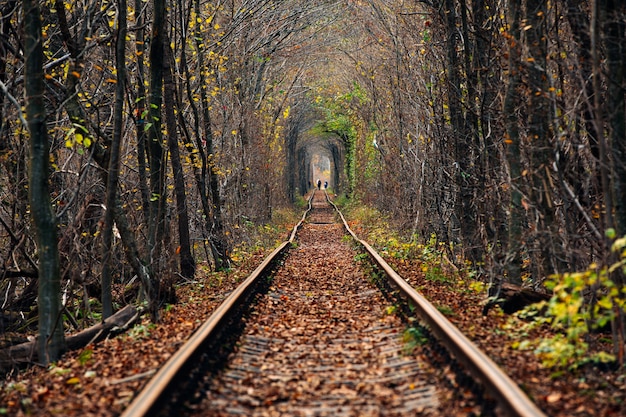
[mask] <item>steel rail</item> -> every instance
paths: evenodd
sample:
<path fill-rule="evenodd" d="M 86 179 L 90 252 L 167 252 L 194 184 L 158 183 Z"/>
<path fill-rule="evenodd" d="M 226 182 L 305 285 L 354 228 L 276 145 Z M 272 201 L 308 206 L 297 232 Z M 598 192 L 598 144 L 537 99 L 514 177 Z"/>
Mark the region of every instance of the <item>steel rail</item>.
<path fill-rule="evenodd" d="M 282 254 L 288 250 L 296 235 L 312 208 L 312 201 L 314 193 L 308 199 L 308 206 L 301 219 L 294 227 L 288 240 L 279 245 L 222 303 L 198 329 L 164 365 L 158 370 L 120 416 L 125 417 L 137 417 L 158 415 L 161 408 L 166 401 L 165 397 L 168 390 L 173 387 L 177 380 L 185 371 L 186 367 L 193 358 L 199 356 L 202 347 L 211 337 L 220 332 L 227 323 L 232 311 L 246 299 L 255 289 L 260 278 L 264 277 L 271 266 Z"/>
<path fill-rule="evenodd" d="M 350 228 L 344 216 L 326 194 L 327 200 L 334 208 L 341 218 L 345 228 L 355 241 L 359 243 L 389 279 L 391 285 L 401 292 L 406 300 L 414 307 L 417 314 L 428 326 L 430 330 L 453 355 L 456 359 L 468 369 L 474 378 L 480 381 L 486 389 L 506 412 L 509 417 L 545 417 L 546 415 L 495 362 L 486 355 L 440 312 L 397 273 L 366 241 L 360 239 Z"/>

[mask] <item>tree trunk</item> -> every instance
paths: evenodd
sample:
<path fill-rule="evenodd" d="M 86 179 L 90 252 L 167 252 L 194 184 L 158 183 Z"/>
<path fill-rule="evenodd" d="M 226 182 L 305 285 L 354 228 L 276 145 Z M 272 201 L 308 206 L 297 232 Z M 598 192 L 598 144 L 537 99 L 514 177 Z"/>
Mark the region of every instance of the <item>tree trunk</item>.
<path fill-rule="evenodd" d="M 480 53 L 488 54 L 490 50 L 479 51 L 479 47 L 484 45 L 478 45 L 479 33 L 470 33 L 468 22 L 468 11 L 466 1 L 460 0 L 461 19 L 463 31 L 463 53 L 467 91 L 465 117 L 463 136 L 458 139 L 461 145 L 461 152 L 459 152 L 460 176 L 460 189 L 461 207 L 463 211 L 463 215 L 459 217 L 461 221 L 461 234 L 463 238 L 465 257 L 476 263 L 482 261 L 482 254 L 480 248 L 480 241 L 478 237 L 479 227 L 479 218 L 485 210 L 481 203 L 482 199 L 478 198 L 479 191 L 484 189 L 484 179 L 481 175 L 479 152 L 479 137 L 478 110 L 477 106 L 479 102 L 477 64 Z M 476 6 L 484 10 L 484 3 L 480 0 Z M 471 42 L 473 36 L 477 38 L 476 42 Z M 458 94 L 464 94 L 460 90 Z"/>
<path fill-rule="evenodd" d="M 146 48 L 145 41 L 145 19 L 146 10 L 143 6 L 143 0 L 135 0 L 135 11 L 144 10 L 136 18 L 136 38 L 137 68 L 135 74 L 137 78 L 136 93 L 137 97 L 135 103 L 136 128 L 137 136 L 137 150 L 139 187 L 141 195 L 142 209 L 144 225 L 146 224 L 149 217 L 150 197 L 150 191 L 148 186 L 146 160 L 147 154 L 146 146 L 147 142 L 146 125 L 147 114 L 146 109 L 146 93 L 145 80 L 144 53 Z"/>
<path fill-rule="evenodd" d="M 572 1 L 568 3 L 566 16 L 571 29 L 572 36 L 578 47 L 577 52 L 579 56 L 580 73 L 580 78 L 584 84 L 584 86 L 587 102 L 583 109 L 584 126 L 589 136 L 590 149 L 594 157 L 599 159 L 599 152 L 598 135 L 592 109 L 593 107 L 595 91 L 591 79 L 593 74 L 591 44 L 590 24 L 587 12 L 583 10 L 583 4 Z"/>
<path fill-rule="evenodd" d="M 213 222 L 209 239 L 214 259 L 215 269 L 219 271 L 228 268 L 230 262 L 228 253 L 228 245 L 224 231 L 222 216 L 222 204 L 220 195 L 219 184 L 218 170 L 215 159 L 214 150 L 214 137 L 212 129 L 208 98 L 204 87 L 200 89 L 203 121 L 203 127 L 206 144 L 206 150 L 207 158 L 203 163 L 203 170 L 208 171 L 210 195 L 212 206 L 212 216 Z M 198 74 L 200 85 L 203 86 L 207 83 L 205 75 L 204 58 L 204 48 L 199 32 L 196 37 L 197 52 Z M 200 17 L 200 0 L 195 2 L 196 14 Z"/>
<path fill-rule="evenodd" d="M 103 259 L 102 270 L 102 318 L 106 319 L 113 314 L 111 283 L 111 268 L 112 234 L 114 222 L 114 207 L 116 199 L 119 173 L 119 157 L 122 138 L 123 112 L 126 75 L 125 56 L 126 32 L 127 28 L 126 19 L 126 0 L 118 0 L 118 28 L 116 42 L 116 60 L 117 78 L 115 98 L 113 139 L 111 145 L 107 180 L 104 225 L 102 231 Z"/>
<path fill-rule="evenodd" d="M 150 261 L 152 266 L 156 265 L 160 252 L 158 247 L 162 238 L 164 226 L 166 196 L 165 192 L 165 165 L 164 160 L 165 156 L 162 144 L 161 120 L 163 93 L 163 71 L 165 36 L 165 12 L 166 0 L 153 0 L 154 11 L 150 43 L 150 75 L 149 100 L 148 141 L 150 192 L 151 192 L 148 225 L 148 244 Z"/>
<path fill-rule="evenodd" d="M 614 196 L 606 196 L 607 211 L 615 212 L 614 225 L 620 236 L 626 235 L 626 146 L 625 95 L 624 90 L 626 78 L 626 47 L 625 43 L 626 33 L 626 25 L 623 20 L 626 7 L 623 2 L 611 1 L 602 2 L 603 35 L 607 61 L 607 114 L 610 144 L 612 153 L 610 182 L 612 186 L 607 192 L 615 192 Z M 614 351 L 621 365 L 625 363 L 626 325 L 624 318 L 624 308 L 615 308 L 616 316 L 613 322 L 614 346 Z M 623 271 L 619 269 L 611 277 L 622 292 L 626 283 Z M 614 206 L 610 206 L 611 201 Z"/>
<path fill-rule="evenodd" d="M 166 0 L 153 0 L 153 18 L 151 34 L 149 59 L 150 59 L 149 103 L 147 127 L 148 135 L 149 177 L 151 191 L 148 224 L 148 254 L 149 262 L 153 275 L 153 293 L 150 297 L 151 301 L 149 308 L 152 320 L 158 322 L 160 304 L 161 286 L 162 278 L 157 277 L 163 272 L 159 266 L 161 260 L 165 222 L 166 196 L 165 177 L 165 154 L 162 144 L 161 115 L 162 111 L 164 46 L 166 37 L 165 24 Z"/>
<path fill-rule="evenodd" d="M 554 152 L 550 141 L 552 137 L 551 120 L 553 113 L 548 92 L 550 86 L 548 81 L 547 64 L 547 41 L 545 35 L 547 31 L 545 21 L 547 14 L 545 0 L 527 0 L 526 21 L 530 27 L 526 32 L 529 55 L 528 81 L 530 90 L 528 139 L 530 144 L 532 179 L 533 190 L 531 196 L 535 209 L 539 211 L 537 230 L 538 236 L 537 243 L 540 249 L 541 257 L 535 264 L 536 270 L 535 279 L 541 279 L 552 273 L 562 272 L 561 240 L 555 210 L 555 198 L 552 186 L 552 165 Z"/>
<path fill-rule="evenodd" d="M 519 18 L 520 6 L 516 0 L 509 0 L 508 5 L 508 23 L 510 30 L 506 38 L 509 45 L 509 77 L 504 104 L 504 110 L 506 132 L 505 139 L 506 153 L 509 166 L 510 184 L 510 192 L 507 253 L 504 261 L 507 278 L 510 282 L 521 284 L 521 253 L 522 229 L 524 221 L 524 213 L 522 209 L 521 174 L 520 146 L 521 146 L 518 116 L 517 111 L 519 104 L 519 89 L 521 77 L 521 60 Z"/>
<path fill-rule="evenodd" d="M 173 76 L 172 64 L 175 60 L 168 42 L 165 42 L 166 54 L 164 61 L 164 100 L 167 129 L 167 138 L 174 181 L 174 191 L 176 200 L 178 225 L 178 233 L 180 249 L 179 253 L 180 257 L 180 267 L 181 275 L 188 279 L 193 279 L 195 272 L 195 262 L 192 255 L 191 250 L 189 227 L 189 221 L 185 188 L 185 182 L 178 144 L 178 136 L 175 111 L 176 101 L 174 95 L 176 88 Z"/>
<path fill-rule="evenodd" d="M 59 359 L 64 349 L 64 333 L 60 299 L 60 276 L 59 255 L 57 245 L 57 223 L 51 204 L 48 181 L 49 163 L 50 158 L 46 122 L 46 111 L 44 101 L 43 47 L 42 42 L 42 35 L 39 6 L 36 0 L 23 0 L 25 44 L 25 87 L 26 111 L 30 140 L 29 198 L 33 223 L 35 229 L 39 262 L 39 291 L 38 296 L 39 318 L 39 344 L 38 348 L 39 360 L 43 365 Z"/>
<path fill-rule="evenodd" d="M 626 26 L 623 19 L 626 7 L 622 2 L 618 7 L 615 2 L 607 2 L 605 15 L 606 19 L 604 33 L 604 42 L 606 50 L 608 72 L 607 77 L 607 106 L 609 110 L 607 114 L 613 166 L 612 179 L 615 195 L 613 199 L 615 206 L 615 225 L 620 236 L 626 234 L 626 183 L 626 129 L 625 98 L 624 92 L 625 88 L 626 52 L 625 38 Z"/>
<path fill-rule="evenodd" d="M 501 159 L 499 149 L 504 132 L 499 121 L 502 120 L 502 108 L 497 107 L 499 91 L 503 91 L 504 83 L 500 66 L 494 63 L 499 60 L 495 51 L 498 40 L 501 36 L 495 27 L 490 23 L 497 8 L 495 0 L 478 0 L 472 2 L 473 14 L 475 20 L 474 27 L 476 28 L 474 52 L 475 56 L 474 65 L 477 76 L 479 95 L 478 117 L 479 128 L 477 166 L 477 194 L 484 194 L 479 204 L 477 211 L 482 218 L 477 222 L 483 225 L 485 232 L 483 236 L 483 247 L 494 246 L 494 242 L 506 242 L 506 221 L 505 214 L 508 210 L 502 206 L 500 196 L 494 193 L 485 196 L 483 190 L 499 185 L 500 179 L 499 173 L 504 163 Z"/>
<path fill-rule="evenodd" d="M 455 179 L 457 190 L 455 205 L 455 213 L 458 220 L 460 229 L 459 234 L 462 238 L 464 247 L 471 248 L 476 229 L 472 181 L 476 178 L 473 173 L 473 159 L 474 147 L 471 139 L 471 135 L 466 127 L 462 105 L 461 62 L 458 52 L 460 42 L 457 25 L 457 16 L 454 0 L 445 0 L 441 13 L 446 25 L 447 37 L 446 41 L 447 61 L 447 93 L 450 122 L 450 134 L 454 143 Z"/>
<path fill-rule="evenodd" d="M 0 46 L 0 82 L 6 84 L 7 78 L 7 62 L 8 52 L 7 48 Z M 9 12 L 15 8 L 18 0 L 9 0 L 4 3 L 4 5 L 0 7 L 0 15 L 4 17 L 9 15 Z M 10 39 L 10 35 L 11 25 L 4 23 L 0 25 L 0 36 L 4 39 Z M 5 121 L 4 118 L 0 118 L 0 132 L 2 132 Z M 3 93 L 0 105 L 4 106 L 4 101 L 7 99 Z M 0 146 L 0 151 L 4 150 L 6 144 L 2 143 Z"/>
<path fill-rule="evenodd" d="M 188 133 L 184 137 L 185 142 L 184 147 L 187 151 L 190 159 L 196 185 L 202 208 L 206 226 L 206 230 L 210 231 L 212 228 L 212 213 L 211 206 L 208 195 L 207 176 L 208 163 L 206 153 L 204 147 L 203 132 L 200 127 L 201 118 L 190 83 L 186 83 L 186 91 L 188 102 L 194 117 L 193 136 L 195 139 L 195 146 L 191 139 L 192 135 Z M 193 76 L 190 71 L 184 47 L 181 52 L 181 57 L 180 62 L 186 77 L 189 79 Z M 214 260 L 219 257 L 214 249 L 214 245 L 210 241 L 211 255 L 207 254 L 207 261 L 211 256 Z M 200 48 L 199 32 L 196 36 L 198 48 Z M 198 159 L 202 168 L 198 169 Z M 181 25 L 185 18 L 181 16 Z M 183 117 L 182 113 L 179 113 L 179 119 Z M 181 120 L 181 126 L 185 126 Z M 206 234 L 203 238 L 207 239 Z"/>

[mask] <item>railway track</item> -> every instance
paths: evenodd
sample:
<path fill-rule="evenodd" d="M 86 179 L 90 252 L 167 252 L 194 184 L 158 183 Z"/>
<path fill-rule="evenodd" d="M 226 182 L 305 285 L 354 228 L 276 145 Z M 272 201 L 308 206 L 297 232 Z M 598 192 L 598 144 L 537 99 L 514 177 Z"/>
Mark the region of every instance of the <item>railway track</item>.
<path fill-rule="evenodd" d="M 339 211 L 326 200 L 325 194 L 317 190 L 309 201 L 309 208 L 290 236 L 216 311 L 183 347 L 164 365 L 127 408 L 122 416 L 169 415 L 213 416 L 389 416 L 490 414 L 512 416 L 543 416 L 542 412 L 507 377 L 432 306 L 404 282 L 367 244 L 354 236 Z M 407 323 L 389 300 L 389 296 L 398 296 L 415 311 L 433 338 L 420 347 L 413 347 L 407 337 Z M 380 291 L 368 272 L 354 258 L 362 258 L 344 237 L 347 229 L 373 262 L 378 274 L 388 277 L 378 283 L 387 291 Z M 343 223 L 335 222 L 337 212 Z"/>

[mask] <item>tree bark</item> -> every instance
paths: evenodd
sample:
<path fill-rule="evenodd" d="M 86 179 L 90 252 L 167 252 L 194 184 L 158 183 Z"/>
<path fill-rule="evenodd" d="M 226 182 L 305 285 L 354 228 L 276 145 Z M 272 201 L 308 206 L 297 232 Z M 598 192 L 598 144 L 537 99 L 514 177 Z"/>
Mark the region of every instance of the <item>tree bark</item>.
<path fill-rule="evenodd" d="M 166 192 L 165 182 L 166 174 L 165 154 L 162 143 L 161 117 L 162 109 L 164 48 L 166 32 L 165 22 L 166 0 L 153 0 L 153 19 L 151 33 L 149 58 L 150 62 L 149 103 L 147 127 L 150 191 L 150 200 L 148 224 L 148 256 L 153 282 L 149 308 L 152 321 L 156 322 L 159 318 L 160 298 L 162 292 L 161 283 L 159 263 L 161 262 L 163 239 L 165 227 Z"/>
<path fill-rule="evenodd" d="M 539 280 L 553 273 L 558 273 L 563 271 L 562 243 L 560 238 L 559 227 L 555 213 L 556 208 L 552 177 L 553 170 L 552 166 L 554 151 L 550 142 L 553 135 L 551 124 L 553 113 L 548 91 L 550 86 L 548 81 L 547 64 L 547 31 L 545 21 L 547 14 L 545 0 L 527 0 L 526 20 L 531 28 L 526 31 L 529 60 L 528 78 L 530 99 L 528 110 L 529 116 L 529 124 L 528 135 L 530 145 L 532 177 L 532 202 L 539 213 L 538 240 L 541 256 L 535 263 L 536 271 L 535 278 Z"/>
<path fill-rule="evenodd" d="M 189 220 L 186 195 L 184 174 L 179 152 L 177 127 L 175 114 L 176 102 L 174 95 L 176 88 L 174 81 L 172 65 L 174 58 L 170 47 L 166 41 L 166 55 L 164 61 L 164 100 L 167 129 L 167 139 L 174 181 L 174 191 L 176 200 L 178 227 L 180 266 L 180 271 L 182 276 L 188 279 L 193 279 L 195 272 L 195 262 L 191 252 L 190 236 L 189 229 Z"/>
<path fill-rule="evenodd" d="M 146 9 L 136 17 L 136 38 L 137 68 L 135 74 L 137 78 L 136 92 L 137 96 L 135 104 L 137 141 L 137 150 L 139 186 L 141 196 L 143 219 L 145 223 L 149 217 L 150 193 L 147 177 L 146 159 L 147 155 L 146 144 L 147 146 L 146 121 L 147 117 L 146 106 L 147 101 L 146 94 L 145 80 L 144 53 L 146 49 L 145 40 L 145 19 Z M 135 11 L 143 10 L 143 0 L 135 0 Z"/>
<path fill-rule="evenodd" d="M 44 100 L 43 45 L 40 13 L 37 0 L 23 0 L 25 43 L 25 88 L 26 110 L 30 140 L 29 196 L 32 219 L 36 234 L 39 263 L 39 290 L 38 295 L 39 321 L 38 358 L 44 364 L 58 360 L 64 349 L 64 333 L 60 299 L 60 273 L 56 219 L 52 209 L 48 183 L 49 161 L 49 147 L 46 124 L 46 112 Z"/>
<path fill-rule="evenodd" d="M 520 6 L 516 0 L 508 0 L 508 19 L 509 31 L 506 38 L 509 45 L 509 60 L 508 64 L 509 76 L 504 105 L 505 126 L 506 130 L 505 141 L 507 159 L 509 164 L 510 188 L 507 253 L 504 261 L 507 279 L 511 282 L 521 285 L 521 253 L 522 229 L 524 221 L 524 214 L 522 209 L 521 172 L 520 148 L 521 144 L 517 110 L 519 105 L 518 91 L 521 79 L 521 65 L 520 32 L 519 28 L 520 20 Z"/>
<path fill-rule="evenodd" d="M 204 56 L 204 47 L 202 44 L 202 39 L 199 32 L 196 37 L 197 55 L 198 75 L 201 87 L 200 91 L 202 111 L 204 137 L 206 142 L 206 150 L 207 158 L 203 162 L 203 170 L 208 173 L 210 194 L 212 207 L 211 211 L 213 223 L 210 231 L 210 235 L 209 239 L 214 258 L 215 268 L 218 271 L 228 268 L 230 261 L 228 253 L 228 245 L 224 231 L 222 215 L 222 204 L 220 193 L 218 170 L 214 153 L 214 137 L 211 123 L 211 119 L 208 99 L 205 86 L 207 82 L 205 77 Z M 200 1 L 196 0 L 195 5 L 197 15 L 200 16 Z"/>
<path fill-rule="evenodd" d="M 164 153 L 162 142 L 161 120 L 163 89 L 163 67 L 164 57 L 166 0 L 153 0 L 154 11 L 150 43 L 150 74 L 148 136 L 148 148 L 150 173 L 149 177 L 151 194 L 148 224 L 148 246 L 151 265 L 155 266 L 159 254 L 158 247 L 162 237 L 164 225 L 166 196 L 165 192 L 165 172 Z"/>
<path fill-rule="evenodd" d="M 117 77 L 115 97 L 113 139 L 111 143 L 106 192 L 104 224 L 102 231 L 102 240 L 103 252 L 101 281 L 102 285 L 102 318 L 106 319 L 113 314 L 111 283 L 112 234 L 114 222 L 114 208 L 116 199 L 119 173 L 119 158 L 122 136 L 124 98 L 126 79 L 126 67 L 125 62 L 127 21 L 126 16 L 126 0 L 118 0 L 118 26 L 116 42 L 116 61 Z"/>
<path fill-rule="evenodd" d="M 607 66 L 607 111 L 606 115 L 609 128 L 609 139 L 611 154 L 611 170 L 609 182 L 612 186 L 605 191 L 606 211 L 614 212 L 614 226 L 621 237 L 626 234 L 626 135 L 625 106 L 626 56 L 626 25 L 624 21 L 624 14 L 626 10 L 626 5 L 620 1 L 600 1 L 602 21 L 597 23 L 602 25 L 603 42 L 606 50 Z M 624 308 L 615 308 L 616 316 L 613 322 L 614 352 L 622 366 L 625 362 L 626 330 L 626 320 Z M 623 291 L 626 279 L 623 270 L 618 269 L 611 277 L 619 289 Z M 601 143 L 601 156 L 603 147 Z M 613 196 L 607 193 L 615 193 Z"/>
<path fill-rule="evenodd" d="M 604 42 L 606 50 L 607 64 L 607 100 L 609 133 L 612 155 L 612 179 L 615 195 L 613 199 L 615 206 L 615 225 L 620 236 L 626 234 L 626 183 L 626 116 L 625 112 L 626 48 L 625 42 L 626 25 L 623 20 L 626 7 L 622 2 L 614 2 L 610 1 L 605 3 L 606 9 L 605 13 L 606 19 L 604 33 Z"/>
<path fill-rule="evenodd" d="M 450 134 L 454 143 L 455 179 L 457 190 L 455 205 L 455 213 L 459 223 L 461 237 L 465 248 L 471 248 L 476 229 L 476 217 L 473 193 L 473 183 L 475 179 L 473 155 L 475 151 L 472 136 L 467 127 L 462 104 L 461 59 L 458 52 L 460 42 L 457 25 L 458 20 L 454 0 L 445 0 L 443 8 L 441 12 L 442 18 L 446 23 L 447 37 L 446 41 L 447 63 L 447 92 L 450 121 Z M 467 254 L 472 259 L 471 252 Z M 460 7 L 466 7 L 463 3 Z"/>

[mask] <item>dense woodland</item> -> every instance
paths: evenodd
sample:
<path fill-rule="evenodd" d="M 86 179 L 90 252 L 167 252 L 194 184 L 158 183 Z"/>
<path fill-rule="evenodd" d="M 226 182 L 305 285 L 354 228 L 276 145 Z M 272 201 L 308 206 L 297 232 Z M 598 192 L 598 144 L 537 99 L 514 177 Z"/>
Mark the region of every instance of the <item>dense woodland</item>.
<path fill-rule="evenodd" d="M 320 156 L 330 161 L 329 183 L 333 193 L 376 207 L 389 215 L 408 240 L 441 242 L 449 260 L 495 288 L 505 281 L 544 291 L 564 291 L 577 301 L 576 318 L 591 324 L 611 322 L 616 354 L 624 348 L 623 236 L 626 232 L 626 132 L 624 98 L 626 51 L 626 6 L 620 1 L 470 0 L 401 1 L 397 0 L 190 0 L 1 0 L 0 5 L 0 81 L 2 113 L 0 120 L 0 304 L 2 332 L 38 325 L 40 361 L 53 360 L 63 351 L 64 334 L 77 331 L 131 303 L 141 303 L 156 321 L 165 303 L 175 301 L 175 283 L 195 277 L 197 262 L 208 262 L 213 270 L 229 268 L 232 247 L 246 238 L 246 225 L 270 222 L 275 209 L 297 202 L 314 181 L 311 165 Z"/>

